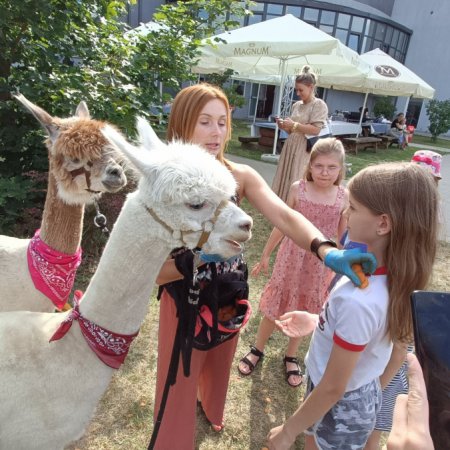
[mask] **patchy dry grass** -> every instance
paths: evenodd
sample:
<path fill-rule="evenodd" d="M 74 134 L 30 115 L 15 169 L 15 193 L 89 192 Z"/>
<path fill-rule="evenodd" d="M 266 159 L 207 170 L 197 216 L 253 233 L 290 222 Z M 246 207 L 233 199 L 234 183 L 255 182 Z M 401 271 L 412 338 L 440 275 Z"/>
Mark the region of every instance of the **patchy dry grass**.
<path fill-rule="evenodd" d="M 226 428 L 219 434 L 213 432 L 202 415 L 198 415 L 197 449 L 202 450 L 257 450 L 261 449 L 268 431 L 273 426 L 280 423 L 296 409 L 304 393 L 304 388 L 296 389 L 289 387 L 285 381 L 282 360 L 287 339 L 278 332 L 272 336 L 265 350 L 266 358 L 251 377 L 242 378 L 238 374 L 236 367 L 238 361 L 247 351 L 255 336 L 260 318 L 259 313 L 255 313 L 245 331 L 241 334 L 240 341 L 233 366 L 225 414 Z M 149 311 L 140 333 L 133 346 L 125 364 L 115 375 L 84 438 L 71 446 L 69 450 L 141 450 L 147 448 L 152 428 L 152 419 L 157 356 L 158 302 L 153 294 L 150 304 Z M 243 208 L 250 212 L 255 222 L 254 236 L 246 251 L 246 256 L 250 267 L 257 261 L 271 228 L 266 220 L 245 202 Z M 450 274 L 448 270 L 448 261 L 450 257 L 450 244 L 441 244 L 431 286 L 431 290 L 450 291 Z M 252 305 L 256 311 L 262 289 L 266 279 L 250 279 Z M 300 350 L 300 357 L 304 358 L 308 343 L 306 339 Z M 300 436 L 295 446 L 297 450 L 303 449 L 303 440 Z"/>

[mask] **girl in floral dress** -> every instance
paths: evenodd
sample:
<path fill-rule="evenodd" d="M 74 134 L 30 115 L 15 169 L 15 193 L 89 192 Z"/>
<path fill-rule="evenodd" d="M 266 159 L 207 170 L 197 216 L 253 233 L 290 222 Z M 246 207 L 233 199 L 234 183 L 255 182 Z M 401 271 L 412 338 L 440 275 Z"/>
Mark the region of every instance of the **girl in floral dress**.
<path fill-rule="evenodd" d="M 265 345 L 275 328 L 275 320 L 288 311 L 303 310 L 313 313 L 319 313 L 325 300 L 328 286 L 334 274 L 316 258 L 296 245 L 293 241 L 283 235 L 279 229 L 274 228 L 267 242 L 259 263 L 254 266 L 251 274 L 256 277 L 261 270 L 267 275 L 270 255 L 279 243 L 283 240 L 279 249 L 271 278 L 265 287 L 260 300 L 260 309 L 264 316 L 261 321 L 256 338 L 255 346 L 251 346 L 250 352 L 240 360 L 238 370 L 243 375 L 250 375 L 262 357 Z M 334 138 L 320 139 L 312 149 L 310 161 L 306 169 L 305 178 L 292 184 L 289 194 L 287 204 L 304 215 L 326 236 L 341 236 L 345 228 L 345 221 L 342 215 L 348 201 L 346 189 L 340 185 L 344 172 L 344 163 L 345 153 L 342 143 Z M 298 387 L 302 381 L 302 375 L 296 355 L 301 339 L 290 339 L 283 361 L 286 368 L 286 381 L 292 387 Z"/>

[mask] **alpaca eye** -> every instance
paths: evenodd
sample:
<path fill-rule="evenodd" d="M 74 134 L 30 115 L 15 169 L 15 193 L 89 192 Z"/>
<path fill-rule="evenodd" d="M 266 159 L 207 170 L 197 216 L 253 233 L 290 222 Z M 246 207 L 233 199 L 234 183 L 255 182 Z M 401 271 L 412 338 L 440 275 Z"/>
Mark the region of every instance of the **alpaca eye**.
<path fill-rule="evenodd" d="M 71 162 L 75 164 L 76 164 L 80 163 L 80 159 L 78 158 L 75 158 L 71 159 Z"/>
<path fill-rule="evenodd" d="M 203 203 L 195 204 L 190 204 L 188 205 L 190 209 L 195 210 L 202 210 L 200 209 L 204 208 L 206 202 L 201 202 Z"/>

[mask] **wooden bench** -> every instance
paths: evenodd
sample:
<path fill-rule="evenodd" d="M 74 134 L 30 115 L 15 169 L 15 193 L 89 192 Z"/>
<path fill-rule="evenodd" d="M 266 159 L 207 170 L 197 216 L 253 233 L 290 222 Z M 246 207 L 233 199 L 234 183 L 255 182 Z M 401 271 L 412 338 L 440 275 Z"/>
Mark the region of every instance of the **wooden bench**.
<path fill-rule="evenodd" d="M 359 137 L 357 138 L 343 138 L 344 145 L 346 144 L 348 151 L 354 151 L 356 155 L 360 148 L 364 149 L 370 147 L 375 149 L 376 153 L 378 149 L 378 144 L 382 142 L 382 139 L 374 137 Z"/>
<path fill-rule="evenodd" d="M 238 139 L 242 144 L 254 143 L 258 142 L 259 138 L 258 136 L 239 136 Z"/>
<path fill-rule="evenodd" d="M 386 149 L 394 144 L 398 144 L 398 140 L 396 137 L 389 135 L 378 135 L 378 136 L 382 141 L 383 145 L 384 143 L 384 148 L 386 148 Z"/>

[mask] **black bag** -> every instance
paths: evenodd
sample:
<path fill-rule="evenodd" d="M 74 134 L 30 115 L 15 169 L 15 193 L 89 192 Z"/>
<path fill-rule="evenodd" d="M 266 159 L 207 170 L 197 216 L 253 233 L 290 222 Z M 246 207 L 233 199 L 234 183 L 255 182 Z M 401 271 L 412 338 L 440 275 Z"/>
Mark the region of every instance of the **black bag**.
<path fill-rule="evenodd" d="M 307 153 L 310 153 L 314 144 L 320 139 L 325 138 L 332 137 L 332 135 L 330 134 L 326 134 L 320 136 L 320 135 L 307 138 L 307 144 L 306 149 Z"/>
<path fill-rule="evenodd" d="M 208 350 L 234 337 L 241 328 L 248 322 L 251 312 L 251 308 L 248 298 L 247 268 L 244 262 L 237 270 L 217 275 L 216 264 L 209 264 L 208 267 L 211 271 L 211 281 L 201 281 L 197 286 L 193 285 L 193 268 L 194 254 L 190 250 L 178 252 L 174 259 L 177 270 L 184 275 L 183 279 L 160 287 L 166 290 L 176 303 L 178 317 L 181 328 L 182 346 L 181 350 L 186 376 L 189 370 L 192 348 L 199 350 Z"/>

